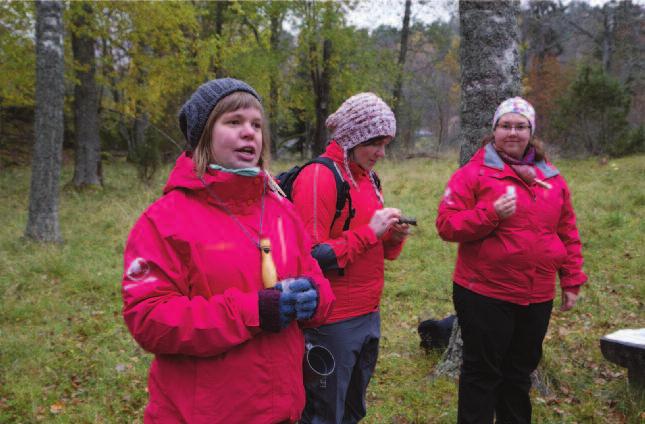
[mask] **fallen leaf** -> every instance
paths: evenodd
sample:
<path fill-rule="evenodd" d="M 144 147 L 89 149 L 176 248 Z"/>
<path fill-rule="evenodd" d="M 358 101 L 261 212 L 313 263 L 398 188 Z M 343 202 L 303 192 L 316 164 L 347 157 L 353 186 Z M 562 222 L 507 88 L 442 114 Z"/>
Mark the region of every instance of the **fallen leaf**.
<path fill-rule="evenodd" d="M 64 409 L 64 404 L 57 402 L 50 406 L 50 412 L 54 414 L 58 414 L 62 412 Z"/>
<path fill-rule="evenodd" d="M 570 331 L 572 330 L 567 329 L 563 327 L 559 327 L 558 329 L 558 333 L 561 337 L 565 337 L 572 332 Z"/>

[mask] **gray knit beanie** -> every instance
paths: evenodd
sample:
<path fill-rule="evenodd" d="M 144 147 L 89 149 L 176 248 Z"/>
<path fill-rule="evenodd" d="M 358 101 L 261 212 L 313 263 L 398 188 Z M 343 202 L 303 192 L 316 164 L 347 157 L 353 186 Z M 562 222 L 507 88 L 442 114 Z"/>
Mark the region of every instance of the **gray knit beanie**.
<path fill-rule="evenodd" d="M 233 78 L 223 78 L 209 81 L 201 85 L 192 95 L 182 107 L 179 113 L 179 125 L 191 149 L 195 149 L 200 139 L 209 116 L 216 104 L 223 98 L 237 91 L 243 91 L 251 94 L 261 102 L 261 98 L 258 94 L 251 86 L 244 82 Z"/>

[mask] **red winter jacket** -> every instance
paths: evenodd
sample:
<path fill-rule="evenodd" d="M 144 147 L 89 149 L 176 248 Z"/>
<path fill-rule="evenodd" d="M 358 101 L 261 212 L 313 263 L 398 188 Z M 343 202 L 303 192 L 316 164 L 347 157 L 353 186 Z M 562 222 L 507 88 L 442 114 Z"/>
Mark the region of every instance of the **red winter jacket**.
<path fill-rule="evenodd" d="M 350 182 L 350 194 L 356 214 L 351 220 L 349 229 L 344 232 L 342 228 L 349 212 L 349 206 L 347 201 L 340 217 L 335 220 L 333 228 L 330 228 L 336 207 L 336 184 L 332 172 L 322 164 L 312 164 L 302 170 L 295 181 L 292 193 L 293 202 L 305 225 L 307 232 L 313 241 L 314 247 L 312 254 L 317 259 L 330 282 L 336 299 L 332 312 L 327 321 L 329 323 L 367 314 L 378 310 L 384 282 L 384 258 L 392 260 L 397 258 L 402 248 L 402 243 L 391 241 L 387 232 L 380 240 L 368 225 L 375 211 L 383 207 L 370 180 L 368 172 L 350 160 L 350 169 L 357 184 L 355 188 Z M 343 160 L 343 149 L 335 142 L 331 142 L 323 155 L 333 160 L 344 179 L 348 181 Z M 339 273 L 339 268 L 344 270 L 344 274 Z"/>
<path fill-rule="evenodd" d="M 149 377 L 149 403 L 145 412 L 145 421 L 152 423 L 273 423 L 298 420 L 305 401 L 302 379 L 303 334 L 298 324 L 293 322 L 279 333 L 265 332 L 259 328 L 258 291 L 263 289 L 260 252 L 232 218 L 218 206 L 194 174 L 192 160 L 185 153 L 177 161 L 164 190 L 164 195 L 146 210 L 132 229 L 125 251 L 125 270 L 122 286 L 125 322 L 136 341 L 145 349 L 155 354 Z M 273 256 L 279 279 L 306 275 L 313 279 L 319 290 L 319 301 L 315 315 L 306 325 L 320 325 L 328 315 L 333 299 L 329 284 L 310 255 L 310 242 L 291 204 L 267 190 L 262 232 L 271 239 Z M 204 176 L 205 182 L 255 238 L 258 233 L 261 199 L 265 175 L 246 177 L 209 170 Z"/>
<path fill-rule="evenodd" d="M 537 177 L 551 184 L 552 188 L 548 189 L 534 183 L 530 187 L 501 159 L 490 143 L 477 152 L 470 161 L 451 177 L 443 199 L 440 204 L 436 224 L 439 234 L 443 240 L 459 242 L 457 261 L 453 279 L 455 283 L 482 295 L 522 305 L 552 300 L 555 295 L 555 277 L 559 274 L 561 287 L 576 293 L 587 278 L 582 269 L 583 261 L 579 236 L 569 190 L 564 179 L 554 167 L 542 161 L 536 163 Z M 516 212 L 508 218 L 500 220 L 492 204 L 507 191 L 508 186 L 515 186 L 517 202 Z"/>

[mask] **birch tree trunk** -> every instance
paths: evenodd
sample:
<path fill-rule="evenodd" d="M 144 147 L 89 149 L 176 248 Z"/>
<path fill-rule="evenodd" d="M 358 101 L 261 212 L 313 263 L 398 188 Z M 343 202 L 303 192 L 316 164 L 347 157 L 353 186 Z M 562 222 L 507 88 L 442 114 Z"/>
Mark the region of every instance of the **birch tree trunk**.
<path fill-rule="evenodd" d="M 461 40 L 460 50 L 462 95 L 461 100 L 461 136 L 460 167 L 468 162 L 480 145 L 481 138 L 491 132 L 492 120 L 496 107 L 506 98 L 518 95 L 521 87 L 518 49 L 519 41 L 519 32 L 518 21 L 519 5 L 517 1 L 467 1 L 461 0 L 459 5 Z M 462 359 L 462 346 L 461 333 L 456 319 L 448 347 L 434 374 L 456 377 L 459 373 Z"/>
<path fill-rule="evenodd" d="M 462 131 L 460 143 L 460 166 L 464 165 L 476 151 L 483 136 L 491 131 L 492 117 L 496 108 L 504 99 L 518 95 L 521 88 L 518 45 L 520 37 L 518 23 L 519 1 L 491 1 L 461 0 L 459 5 L 461 40 L 460 53 L 462 90 L 461 99 L 461 123 Z"/>
<path fill-rule="evenodd" d="M 32 160 L 32 172 L 30 192 L 28 220 L 25 233 L 26 238 L 47 242 L 62 242 L 59 224 L 59 182 L 62 158 L 62 149 L 64 122 L 63 117 L 64 95 L 64 58 L 63 1 L 36 1 L 36 69 L 35 122 L 34 128 L 35 138 Z"/>
<path fill-rule="evenodd" d="M 76 188 L 82 188 L 88 186 L 101 186 L 102 182 L 100 173 L 101 167 L 98 104 L 98 88 L 95 77 L 96 70 L 95 51 L 95 40 L 88 33 L 92 19 L 93 9 L 91 3 L 82 3 L 81 9 L 76 16 L 74 25 L 76 29 L 72 36 L 73 55 L 79 69 L 76 73 L 78 81 L 74 89 L 75 136 L 76 148 L 75 166 L 73 179 L 73 183 Z"/>

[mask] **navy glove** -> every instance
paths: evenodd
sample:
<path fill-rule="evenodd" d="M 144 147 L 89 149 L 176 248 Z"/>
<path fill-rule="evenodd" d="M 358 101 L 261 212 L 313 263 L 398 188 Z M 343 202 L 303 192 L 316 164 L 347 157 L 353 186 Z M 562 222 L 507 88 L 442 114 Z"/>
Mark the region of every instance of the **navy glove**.
<path fill-rule="evenodd" d="M 318 293 L 315 286 L 312 283 L 310 279 L 301 277 L 290 282 L 288 289 L 289 293 L 293 293 L 295 296 L 295 318 L 298 320 L 309 320 L 314 314 L 317 306 L 318 298 Z"/>

